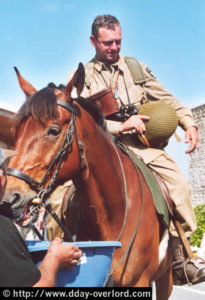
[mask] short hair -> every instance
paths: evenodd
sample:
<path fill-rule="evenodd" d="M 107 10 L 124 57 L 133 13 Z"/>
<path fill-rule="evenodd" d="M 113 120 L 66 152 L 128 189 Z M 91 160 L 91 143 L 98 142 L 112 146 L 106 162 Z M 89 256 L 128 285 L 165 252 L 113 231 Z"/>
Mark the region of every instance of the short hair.
<path fill-rule="evenodd" d="M 96 40 L 98 37 L 98 33 L 100 28 L 103 27 L 107 27 L 109 29 L 115 29 L 116 24 L 117 25 L 120 26 L 120 23 L 117 18 L 111 15 L 100 15 L 95 18 L 93 23 L 92 26 L 92 34 Z"/>

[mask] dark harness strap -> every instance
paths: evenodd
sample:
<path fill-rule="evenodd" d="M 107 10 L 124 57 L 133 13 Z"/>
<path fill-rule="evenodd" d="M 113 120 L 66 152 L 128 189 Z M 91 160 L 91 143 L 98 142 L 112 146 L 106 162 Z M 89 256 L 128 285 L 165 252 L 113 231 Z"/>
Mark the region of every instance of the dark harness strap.
<path fill-rule="evenodd" d="M 68 110 L 74 114 L 76 115 L 76 106 L 72 105 L 74 106 L 69 105 L 69 104 L 59 100 L 57 100 L 57 105 L 59 105 Z"/>
<path fill-rule="evenodd" d="M 37 181 L 29 176 L 22 172 L 17 169 L 12 168 L 8 168 L 7 171 L 7 175 L 10 175 L 18 178 L 28 183 L 28 184 L 34 186 L 32 187 L 38 188 L 41 183 Z"/>

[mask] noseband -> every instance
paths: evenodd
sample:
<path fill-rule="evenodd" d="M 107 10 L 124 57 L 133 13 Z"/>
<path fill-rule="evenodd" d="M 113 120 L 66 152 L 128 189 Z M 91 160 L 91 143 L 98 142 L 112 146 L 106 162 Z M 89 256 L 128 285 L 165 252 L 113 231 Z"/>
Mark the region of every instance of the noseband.
<path fill-rule="evenodd" d="M 7 170 L 7 174 L 18 178 L 24 181 L 28 184 L 29 184 L 31 188 L 35 189 L 38 193 L 38 196 L 40 197 L 46 198 L 52 192 L 56 182 L 58 173 L 63 159 L 68 152 L 73 142 L 74 133 L 76 130 L 75 124 L 76 108 L 72 101 L 72 105 L 70 105 L 64 102 L 57 100 L 57 105 L 58 105 L 66 109 L 72 113 L 72 117 L 67 129 L 65 133 L 64 139 L 61 147 L 56 155 L 50 164 L 43 177 L 41 181 L 37 181 L 26 174 L 18 170 L 19 169 L 9 168 Z M 51 181 L 46 188 L 47 189 L 44 189 L 47 178 L 49 172 L 53 169 L 54 165 L 58 165 L 57 166 Z"/>

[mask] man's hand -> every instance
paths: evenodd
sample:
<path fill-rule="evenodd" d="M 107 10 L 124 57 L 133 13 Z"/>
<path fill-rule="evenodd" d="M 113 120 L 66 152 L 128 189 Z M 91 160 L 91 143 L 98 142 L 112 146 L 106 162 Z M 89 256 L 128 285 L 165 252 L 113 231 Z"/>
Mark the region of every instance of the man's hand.
<path fill-rule="evenodd" d="M 144 119 L 145 121 L 149 120 L 149 117 L 144 115 L 133 115 L 126 120 L 125 122 L 121 123 L 120 129 L 119 131 L 120 133 L 132 130 L 133 130 L 137 131 L 135 132 L 141 134 L 147 129 L 145 129 L 145 125 L 143 121 Z"/>
<path fill-rule="evenodd" d="M 62 244 L 62 240 L 61 239 L 57 237 L 51 244 L 48 250 L 48 255 L 51 255 L 59 264 L 59 268 L 63 268 L 72 269 L 78 262 L 82 254 L 82 252 L 76 245 L 72 244 Z"/>
<path fill-rule="evenodd" d="M 82 254 L 82 252 L 76 245 L 72 244 L 62 244 L 62 240 L 61 239 L 57 237 L 51 244 L 48 250 L 46 255 L 41 263 L 38 268 L 41 272 L 41 276 L 40 280 L 33 285 L 35 287 L 51 287 L 55 286 L 56 275 L 59 269 L 62 268 L 72 269 L 78 262 Z"/>
<path fill-rule="evenodd" d="M 190 147 L 189 148 L 186 152 L 186 154 L 188 154 L 192 152 L 196 149 L 197 146 L 199 141 L 199 137 L 198 132 L 196 127 L 192 126 L 188 128 L 185 133 L 185 143 L 190 143 Z"/>

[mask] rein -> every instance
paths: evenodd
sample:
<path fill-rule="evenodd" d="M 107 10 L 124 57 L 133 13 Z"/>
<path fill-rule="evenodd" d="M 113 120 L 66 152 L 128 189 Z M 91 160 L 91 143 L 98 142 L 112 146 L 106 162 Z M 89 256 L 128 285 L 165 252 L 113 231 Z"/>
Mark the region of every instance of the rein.
<path fill-rule="evenodd" d="M 134 163 L 134 166 L 138 174 L 140 183 L 140 187 L 142 199 L 142 205 L 139 217 L 135 229 L 128 246 L 124 253 L 117 264 L 112 268 L 109 274 L 109 276 L 111 276 L 117 267 L 122 263 L 126 256 L 129 252 L 136 236 L 137 232 L 139 228 L 140 222 L 142 217 L 144 205 L 144 195 L 141 175 L 138 168 Z M 128 210 L 128 195 L 126 179 L 124 170 L 122 162 L 116 147 L 113 145 L 114 148 L 118 157 L 122 173 L 124 186 L 125 192 L 125 200 L 126 202 L 125 213 L 122 227 L 117 239 L 119 241 L 125 228 Z M 132 159 L 129 153 L 124 146 L 124 145 L 119 142 L 118 141 L 118 145 L 120 149 L 128 155 L 132 162 Z"/>

